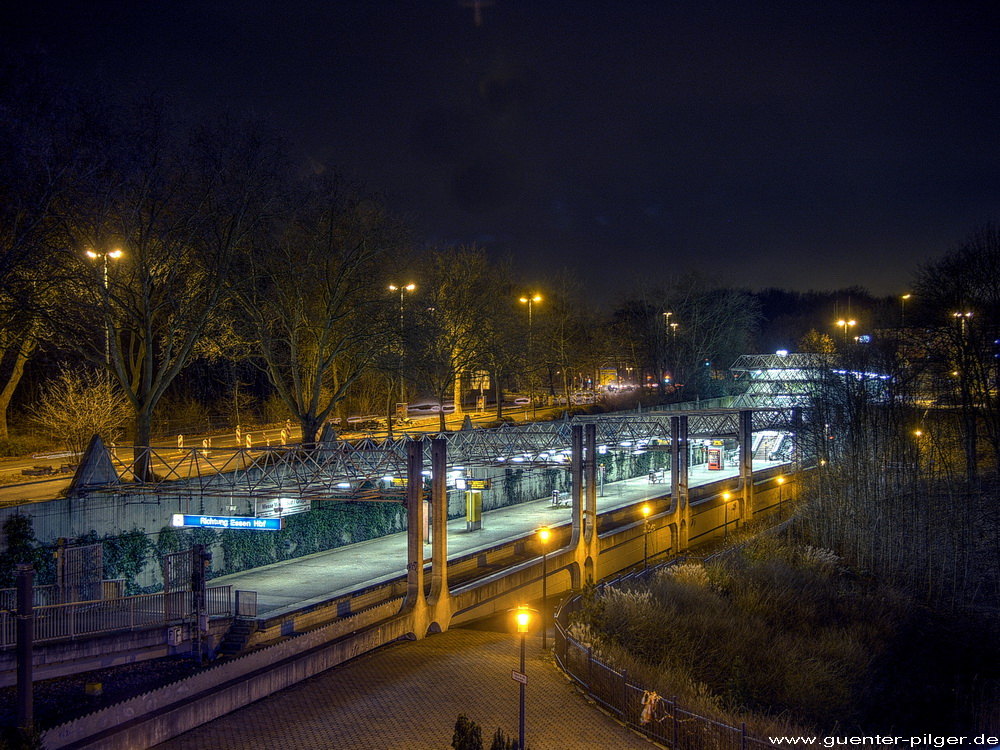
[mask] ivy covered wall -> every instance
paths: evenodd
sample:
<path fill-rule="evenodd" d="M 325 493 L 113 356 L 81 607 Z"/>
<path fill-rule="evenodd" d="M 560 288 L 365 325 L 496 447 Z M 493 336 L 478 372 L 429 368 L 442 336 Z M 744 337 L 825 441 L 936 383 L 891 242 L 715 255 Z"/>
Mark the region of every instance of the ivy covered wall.
<path fill-rule="evenodd" d="M 16 554 L 7 549 L 0 557 L 0 581 L 12 579 L 14 558 L 32 548 L 31 559 L 38 562 L 40 583 L 49 582 L 51 553 L 56 537 L 64 536 L 85 543 L 100 542 L 104 545 L 105 578 L 126 578 L 128 594 L 162 589 L 162 556 L 202 543 L 214 552 L 210 577 L 216 577 L 406 530 L 406 509 L 401 503 L 315 501 L 310 512 L 288 516 L 281 532 L 225 531 L 174 528 L 170 523 L 173 513 L 231 515 L 232 498 L 168 496 L 150 498 L 117 494 L 107 496 L 96 494 L 83 498 L 57 500 L 20 507 L 21 513 L 0 511 L 11 532 L 4 540 L 6 549 L 13 543 Z M 547 468 L 516 468 L 510 466 L 484 473 L 492 480 L 490 489 L 483 492 L 483 508 L 487 511 L 551 496 L 556 489 L 567 499 L 571 491 L 569 467 Z M 601 454 L 605 483 L 636 477 L 669 464 L 668 453 L 631 454 L 628 450 Z M 452 488 L 448 492 L 448 518 L 462 518 L 465 514 L 465 492 Z M 253 508 L 245 500 L 236 512 L 252 514 Z"/>

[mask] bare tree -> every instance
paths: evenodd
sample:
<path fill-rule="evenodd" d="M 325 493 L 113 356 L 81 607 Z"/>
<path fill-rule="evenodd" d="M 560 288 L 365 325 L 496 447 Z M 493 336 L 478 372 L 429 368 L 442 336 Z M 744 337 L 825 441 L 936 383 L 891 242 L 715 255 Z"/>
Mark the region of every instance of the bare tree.
<path fill-rule="evenodd" d="M 57 376 L 46 384 L 39 399 L 34 408 L 33 421 L 46 430 L 57 440 L 61 440 L 70 451 L 77 453 L 83 452 L 93 435 L 97 434 L 112 442 L 118 439 L 131 418 L 131 408 L 126 398 L 105 378 L 98 377 L 94 374 L 63 367 Z"/>
<path fill-rule="evenodd" d="M 488 335 L 487 320 L 497 292 L 494 283 L 494 269 L 483 250 L 476 248 L 460 248 L 429 252 L 422 266 L 426 269 L 422 282 L 423 307 L 418 316 L 418 323 L 412 332 L 413 340 L 407 344 L 407 371 L 418 387 L 432 396 L 441 407 L 439 415 L 441 432 L 446 429 L 444 405 L 449 395 L 454 396 L 456 410 L 461 411 L 461 376 L 473 370 L 484 359 L 485 343 Z"/>
<path fill-rule="evenodd" d="M 135 415 L 135 476 L 143 481 L 151 476 L 149 445 L 153 412 L 163 394 L 191 356 L 222 296 L 235 253 L 244 245 L 266 212 L 281 161 L 278 143 L 247 128 L 238 132 L 228 125 L 196 129 L 186 144 L 169 137 L 175 127 L 156 109 L 129 110 L 107 143 L 101 167 L 75 196 L 64 217 L 67 253 L 63 266 L 64 294 L 54 320 L 63 334 L 61 343 L 97 367 L 108 372 L 131 404 Z"/>
<path fill-rule="evenodd" d="M 58 225 L 58 206 L 88 166 L 86 139 L 87 119 L 72 115 L 76 97 L 47 78 L 37 58 L 11 51 L 0 56 L 0 439 L 8 438 L 8 408 L 28 361 L 45 331 L 38 309 L 52 294 L 50 269 Z"/>
<path fill-rule="evenodd" d="M 641 377 L 644 372 L 662 382 L 664 372 L 671 372 L 674 383 L 703 396 L 716 395 L 722 387 L 713 379 L 714 373 L 726 370 L 736 358 L 748 350 L 759 319 L 759 307 L 752 295 L 744 290 L 714 286 L 697 275 L 689 275 L 674 280 L 665 289 L 648 289 L 624 300 L 618 306 L 612 326 L 617 335 L 619 360 L 628 362 Z"/>
<path fill-rule="evenodd" d="M 931 332 L 938 344 L 937 359 L 943 373 L 942 381 L 955 382 L 961 418 L 967 475 L 970 480 L 976 477 L 978 460 L 978 439 L 981 432 L 990 447 L 994 468 L 1000 468 L 1000 349 L 1000 337 L 1000 226 L 987 224 L 975 229 L 961 244 L 938 260 L 921 267 L 916 276 L 915 292 L 918 320 Z"/>
<path fill-rule="evenodd" d="M 563 271 L 548 285 L 550 290 L 546 303 L 546 314 L 541 316 L 538 334 L 542 344 L 541 348 L 550 371 L 550 381 L 553 390 L 557 384 L 565 398 L 568 406 L 571 402 L 571 391 L 576 373 L 580 373 L 588 360 L 592 344 L 591 333 L 598 327 L 595 315 L 584 303 L 583 287 L 569 271 Z"/>
<path fill-rule="evenodd" d="M 392 331 L 391 300 L 386 294 L 385 262 L 403 246 L 403 234 L 374 197 L 359 195 L 338 179 L 318 181 L 302 203 L 267 236 L 257 241 L 234 288 L 247 337 L 252 340 L 272 384 L 302 428 L 302 442 L 313 444 L 320 428 L 359 377 L 390 342 Z"/>

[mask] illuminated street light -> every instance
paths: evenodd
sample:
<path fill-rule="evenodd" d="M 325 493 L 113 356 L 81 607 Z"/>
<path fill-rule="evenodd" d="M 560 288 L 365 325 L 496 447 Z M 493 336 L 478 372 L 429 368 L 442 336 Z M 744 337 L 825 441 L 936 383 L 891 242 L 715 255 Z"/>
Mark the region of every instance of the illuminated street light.
<path fill-rule="evenodd" d="M 649 518 L 652 510 L 648 503 L 641 506 L 641 512 L 644 519 L 644 558 L 643 567 L 645 571 L 648 566 L 648 537 L 651 525 Z"/>
<path fill-rule="evenodd" d="M 399 309 L 400 358 L 400 371 L 399 376 L 400 398 L 399 405 L 406 404 L 404 378 L 403 371 L 405 355 L 405 346 L 403 342 L 404 336 L 404 296 L 406 292 L 413 292 L 417 286 L 413 283 L 410 283 L 404 286 L 398 286 L 394 284 L 389 284 L 388 289 L 392 292 L 398 291 L 400 296 Z M 392 418 L 390 413 L 388 421 L 388 436 L 392 438 Z M 406 413 L 400 413 L 397 418 L 402 419 L 406 417 Z M 398 408 L 403 409 L 402 405 Z"/>
<path fill-rule="evenodd" d="M 848 320 L 842 319 L 837 321 L 836 325 L 842 327 L 844 331 L 844 338 L 845 344 L 848 340 L 848 328 L 856 325 L 856 321 L 852 319 Z"/>
<path fill-rule="evenodd" d="M 724 512 L 725 516 L 724 529 L 724 540 L 728 540 L 728 527 L 729 523 L 728 518 L 728 504 L 731 496 L 729 492 L 723 492 L 721 496 L 724 502 Z"/>
<path fill-rule="evenodd" d="M 102 263 L 102 296 L 105 306 L 106 311 L 104 349 L 106 365 L 110 373 L 110 318 L 107 314 L 107 310 L 109 306 L 109 270 L 108 259 L 116 260 L 123 256 L 123 250 L 116 248 L 105 252 L 88 249 L 85 252 L 88 257 L 93 260 L 101 259 Z"/>
<path fill-rule="evenodd" d="M 546 525 L 538 529 L 537 534 L 542 546 L 542 557 L 543 569 L 542 582 L 543 596 L 541 617 L 542 635 L 542 647 L 544 652 L 547 646 L 546 638 L 547 634 L 547 565 L 546 561 L 547 555 L 547 545 L 551 537 L 551 530 Z"/>
<path fill-rule="evenodd" d="M 520 636 L 520 671 L 513 676 L 519 682 L 520 690 L 519 736 L 519 748 L 525 748 L 525 693 L 527 678 L 525 671 L 525 637 L 530 628 L 533 610 L 522 604 L 514 610 L 514 618 L 516 631 Z"/>
<path fill-rule="evenodd" d="M 974 315 L 970 310 L 965 312 L 955 312 L 952 314 L 954 318 L 960 322 L 961 334 L 964 338 L 966 330 L 966 321 L 970 319 Z"/>
<path fill-rule="evenodd" d="M 523 296 L 519 298 L 520 303 L 527 305 L 529 330 L 528 333 L 528 356 L 530 368 L 532 349 L 532 334 L 533 312 L 533 304 L 542 301 L 542 296 L 537 293 L 530 296 Z M 532 406 L 532 419 L 536 418 L 536 409 L 533 391 L 533 377 L 529 376 L 529 396 Z"/>
<path fill-rule="evenodd" d="M 912 293 L 907 293 L 900 296 L 901 310 L 901 328 L 905 328 L 905 305 L 906 301 L 912 297 Z"/>
<path fill-rule="evenodd" d="M 782 518 L 782 491 L 783 485 L 786 480 L 784 475 L 777 477 L 777 481 L 779 492 L 779 519 Z"/>

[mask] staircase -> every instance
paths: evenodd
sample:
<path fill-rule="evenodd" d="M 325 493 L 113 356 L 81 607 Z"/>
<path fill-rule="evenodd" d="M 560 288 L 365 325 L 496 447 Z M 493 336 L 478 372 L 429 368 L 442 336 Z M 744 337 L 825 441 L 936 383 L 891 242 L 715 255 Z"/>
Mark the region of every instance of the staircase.
<path fill-rule="evenodd" d="M 236 655 L 241 653 L 246 647 L 252 635 L 257 630 L 257 624 L 255 620 L 247 619 L 235 618 L 219 645 L 218 652 L 225 655 Z"/>
<path fill-rule="evenodd" d="M 776 438 L 769 436 L 762 438 L 756 450 L 753 455 L 753 459 L 768 460 L 771 452 L 772 447 L 776 443 Z"/>

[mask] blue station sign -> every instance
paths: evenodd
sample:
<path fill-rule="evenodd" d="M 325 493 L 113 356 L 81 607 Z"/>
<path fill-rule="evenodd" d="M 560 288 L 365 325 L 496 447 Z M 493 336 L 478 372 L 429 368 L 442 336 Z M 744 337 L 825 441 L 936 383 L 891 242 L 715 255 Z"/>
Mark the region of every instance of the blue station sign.
<path fill-rule="evenodd" d="M 173 514 L 172 523 L 174 527 L 197 528 L 230 529 L 268 531 L 280 531 L 283 527 L 284 518 L 260 518 L 240 516 L 220 516 Z"/>

